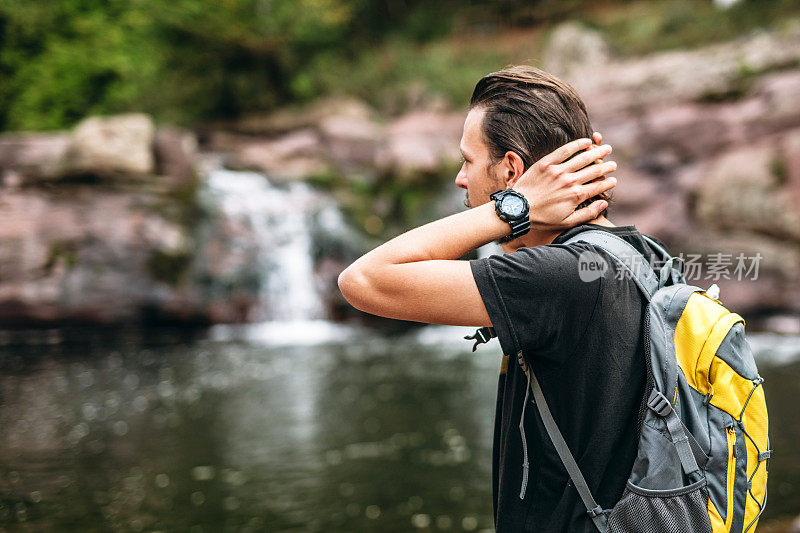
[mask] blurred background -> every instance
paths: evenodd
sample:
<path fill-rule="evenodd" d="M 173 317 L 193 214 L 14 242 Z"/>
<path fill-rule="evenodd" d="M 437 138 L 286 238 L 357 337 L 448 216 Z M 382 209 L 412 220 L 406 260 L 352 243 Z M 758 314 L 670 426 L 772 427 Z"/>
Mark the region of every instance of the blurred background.
<path fill-rule="evenodd" d="M 500 350 L 496 342 L 472 354 L 467 328 L 413 324 L 367 317 L 344 302 L 336 285 L 337 274 L 359 255 L 403 231 L 463 209 L 464 191 L 453 184 L 459 164 L 458 146 L 469 97 L 479 77 L 510 64 L 529 63 L 557 74 L 577 88 L 595 127 L 614 148 L 619 180 L 608 218 L 664 240 L 674 254 L 724 255 L 727 271 L 701 269 L 696 285 L 719 284 L 723 303 L 745 317 L 770 408 L 769 501 L 758 531 L 800 532 L 800 417 L 796 408 L 800 387 L 800 2 L 787 0 L 539 1 L 303 0 L 60 0 L 2 0 L 0 13 L 0 531 L 492 531 L 491 444 Z M 738 280 L 734 270 L 738 254 L 759 258 L 757 270 Z M 491 244 L 468 257 L 501 253 Z"/>

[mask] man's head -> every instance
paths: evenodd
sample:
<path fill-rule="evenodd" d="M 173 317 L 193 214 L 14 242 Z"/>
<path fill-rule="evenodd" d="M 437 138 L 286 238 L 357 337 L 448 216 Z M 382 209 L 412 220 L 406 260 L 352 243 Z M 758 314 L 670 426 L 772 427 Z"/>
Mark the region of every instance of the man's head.
<path fill-rule="evenodd" d="M 592 137 L 593 131 L 583 102 L 572 87 L 555 77 L 539 69 L 525 65 L 510 67 L 483 77 L 477 84 L 473 92 L 461 142 L 461 148 L 464 161 L 456 179 L 457 186 L 467 189 L 466 206 L 475 207 L 489 201 L 489 194 L 499 189 L 505 189 L 509 180 L 518 176 L 541 158 L 574 139 Z M 600 198 L 609 200 L 605 194 L 584 201 L 579 207 L 583 207 Z"/>

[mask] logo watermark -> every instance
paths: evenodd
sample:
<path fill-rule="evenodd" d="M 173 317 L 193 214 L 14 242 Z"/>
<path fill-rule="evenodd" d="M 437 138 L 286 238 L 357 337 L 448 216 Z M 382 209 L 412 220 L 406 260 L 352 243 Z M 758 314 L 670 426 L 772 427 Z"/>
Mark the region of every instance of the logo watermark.
<path fill-rule="evenodd" d="M 679 268 L 681 262 L 684 279 L 689 283 L 702 281 L 737 280 L 757 280 L 763 255 L 759 252 L 749 255 L 742 252 L 736 255 L 729 253 L 691 254 L 679 254 L 674 257 L 673 268 Z M 604 256 L 592 251 L 585 251 L 580 254 L 578 261 L 579 276 L 582 281 L 589 282 L 596 280 L 604 275 L 609 266 Z M 616 267 L 614 274 L 616 279 L 630 278 L 641 273 L 637 271 L 643 269 L 646 264 L 657 273 L 667 263 L 663 260 L 652 258 L 648 261 L 626 261 L 630 268 Z"/>
<path fill-rule="evenodd" d="M 584 282 L 591 282 L 603 277 L 609 266 L 604 257 L 598 253 L 590 251 L 583 251 L 578 258 L 579 277 Z"/>

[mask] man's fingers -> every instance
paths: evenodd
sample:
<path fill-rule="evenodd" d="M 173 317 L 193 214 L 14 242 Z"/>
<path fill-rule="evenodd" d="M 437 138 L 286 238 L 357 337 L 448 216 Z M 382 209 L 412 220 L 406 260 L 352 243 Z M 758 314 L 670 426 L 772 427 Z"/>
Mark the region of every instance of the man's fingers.
<path fill-rule="evenodd" d="M 589 148 L 595 148 L 593 147 L 599 146 L 603 144 L 603 137 L 601 133 L 599 132 L 593 132 L 592 141 L 593 139 L 593 145 Z M 602 159 L 599 159 L 595 162 L 599 162 L 598 163 L 602 161 Z"/>
<path fill-rule="evenodd" d="M 554 164 L 559 164 L 580 150 L 584 149 L 591 145 L 591 140 L 586 138 L 581 138 L 570 142 L 562 146 L 551 153 L 543 157 L 539 162 L 547 166 Z"/>
<path fill-rule="evenodd" d="M 616 170 L 617 166 L 616 162 L 610 160 L 609 162 L 595 163 L 575 173 L 574 176 L 578 183 L 585 183 L 591 180 L 609 173 Z"/>
<path fill-rule="evenodd" d="M 611 153 L 612 149 L 611 145 L 603 145 L 598 147 L 588 150 L 563 163 L 563 168 L 569 172 L 575 172 L 598 160 L 600 160 Z"/>
<path fill-rule="evenodd" d="M 617 182 L 616 178 L 609 176 L 607 176 L 594 182 L 588 183 L 582 186 L 581 199 L 581 203 L 588 199 L 610 190 L 616 186 Z"/>
<path fill-rule="evenodd" d="M 598 217 L 608 205 L 608 202 L 602 200 L 598 200 L 587 206 L 578 210 L 577 210 L 564 220 L 564 223 L 570 227 L 590 221 Z"/>

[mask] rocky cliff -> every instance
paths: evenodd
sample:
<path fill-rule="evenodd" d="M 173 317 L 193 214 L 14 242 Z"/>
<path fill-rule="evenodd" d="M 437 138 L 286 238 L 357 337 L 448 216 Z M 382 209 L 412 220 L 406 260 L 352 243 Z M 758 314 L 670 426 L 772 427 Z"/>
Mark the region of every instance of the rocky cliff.
<path fill-rule="evenodd" d="M 84 321 L 107 323 L 137 320 L 223 322 L 247 321 L 259 295 L 248 253 L 241 252 L 242 234 L 253 229 L 221 220 L 225 214 L 200 201 L 198 163 L 204 152 L 220 153 L 228 169 L 261 171 L 276 183 L 310 182 L 335 201 L 368 239 L 359 246 L 366 247 L 409 226 L 458 210 L 464 192 L 453 186 L 464 111 L 451 111 L 435 103 L 400 117 L 382 117 L 363 103 L 348 99 L 325 99 L 307 107 L 203 127 L 196 132 L 156 128 L 145 115 L 87 119 L 70 133 L 0 135 L 0 323 Z M 609 216 L 617 225 L 634 224 L 643 232 L 659 237 L 691 263 L 697 285 L 720 284 L 723 301 L 739 313 L 800 313 L 800 29 L 750 35 L 736 41 L 691 51 L 665 52 L 637 58 L 616 57 L 599 35 L 569 23 L 552 32 L 543 65 L 574 85 L 586 102 L 594 126 L 614 148 L 619 180 Z M 315 275 L 330 316 L 341 317 L 344 307 L 334 286 L 339 269 L 360 250 L 354 241 L 344 244 L 321 237 L 313 254 Z"/>
<path fill-rule="evenodd" d="M 722 288 L 722 300 L 736 310 L 750 314 L 774 311 L 800 312 L 800 27 L 777 33 L 756 33 L 731 42 L 692 51 L 667 52 L 634 59 L 614 58 L 599 38 L 583 28 L 565 24 L 554 33 L 546 60 L 550 68 L 570 82 L 584 98 L 595 128 L 615 147 L 614 158 L 619 163 L 612 220 L 616 223 L 634 223 L 642 231 L 664 239 L 674 251 L 702 265 L 694 282 L 703 287 L 715 281 Z M 736 271 L 738 257 L 743 257 L 747 271 Z"/>
<path fill-rule="evenodd" d="M 241 320 L 253 297 L 245 290 L 220 295 L 210 288 L 205 270 L 213 261 L 199 259 L 214 252 L 197 249 L 197 232 L 201 221 L 211 216 L 199 202 L 195 135 L 175 129 L 156 129 L 149 117 L 142 115 L 127 115 L 84 120 L 72 132 L 28 135 L 5 135 L 0 138 L 0 166 L 3 170 L 0 203 L 0 323 L 7 325 L 77 322 L 110 323 L 162 321 L 200 322 Z M 217 254 L 225 254 L 225 239 L 220 239 Z"/>

